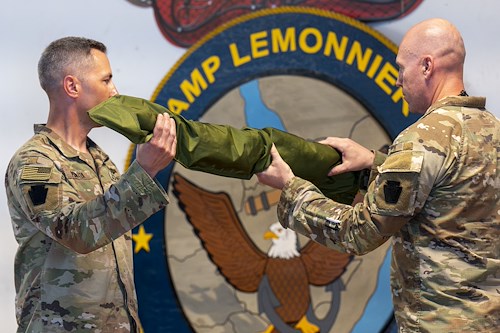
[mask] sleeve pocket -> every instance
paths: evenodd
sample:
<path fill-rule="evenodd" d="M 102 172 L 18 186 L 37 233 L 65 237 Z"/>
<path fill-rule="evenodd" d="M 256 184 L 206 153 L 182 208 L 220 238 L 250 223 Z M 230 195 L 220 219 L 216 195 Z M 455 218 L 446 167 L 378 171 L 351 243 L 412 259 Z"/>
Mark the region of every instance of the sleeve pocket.
<path fill-rule="evenodd" d="M 48 210 L 49 211 L 57 209 L 61 204 L 61 175 L 57 173 L 52 173 L 49 179 L 43 180 L 20 180 L 20 186 L 28 209 L 31 216 L 35 215 L 42 211 Z"/>
<path fill-rule="evenodd" d="M 375 181 L 374 198 L 374 204 L 372 208 L 372 212 L 382 215 L 397 216 L 411 216 L 414 214 L 418 188 L 420 172 L 422 167 L 424 153 L 420 151 L 406 150 L 392 153 L 379 168 L 379 174 Z"/>

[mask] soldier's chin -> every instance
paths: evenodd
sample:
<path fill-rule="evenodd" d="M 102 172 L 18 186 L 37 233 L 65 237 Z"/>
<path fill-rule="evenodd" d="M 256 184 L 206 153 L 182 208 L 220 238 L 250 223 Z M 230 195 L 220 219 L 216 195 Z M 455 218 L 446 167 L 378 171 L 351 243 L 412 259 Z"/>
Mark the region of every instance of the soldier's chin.
<path fill-rule="evenodd" d="M 427 109 L 423 109 L 412 107 L 414 108 L 410 107 L 408 109 L 409 113 L 416 114 L 424 114 L 426 110 Z"/>
<path fill-rule="evenodd" d="M 412 107 L 410 103 L 408 101 L 404 96 L 403 94 L 403 98 L 404 100 L 408 105 L 408 109 L 409 113 L 417 114 L 419 113 L 415 107 L 414 106 Z"/>

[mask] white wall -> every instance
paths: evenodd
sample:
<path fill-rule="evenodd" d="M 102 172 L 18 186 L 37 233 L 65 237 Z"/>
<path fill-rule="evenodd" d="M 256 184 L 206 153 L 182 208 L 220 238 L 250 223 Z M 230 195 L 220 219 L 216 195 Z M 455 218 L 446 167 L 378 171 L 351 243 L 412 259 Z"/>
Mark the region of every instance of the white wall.
<path fill-rule="evenodd" d="M 47 98 L 39 87 L 36 69 L 38 59 L 43 49 L 53 40 L 67 35 L 84 36 L 103 41 L 108 47 L 108 53 L 114 73 L 114 80 L 120 93 L 150 98 L 155 88 L 171 67 L 186 51 L 171 45 L 160 33 L 155 22 L 152 8 L 137 7 L 125 0 L 92 0 L 78 1 L 56 0 L 46 1 L 34 0 L 14 1 L 0 0 L 2 7 L 0 14 L 0 96 L 2 103 L 0 127 L 1 145 L 0 152 L 0 174 L 4 176 L 8 161 L 17 148 L 32 135 L 32 124 L 45 122 L 48 108 Z M 500 29 L 500 20 L 496 15 L 500 10 L 500 2 L 496 0 L 427 0 L 407 17 L 391 22 L 371 25 L 398 44 L 404 32 L 413 24 L 426 18 L 441 17 L 452 20 L 462 32 L 468 52 L 465 73 L 466 88 L 470 94 L 487 96 L 487 106 L 500 117 L 500 67 L 496 62 L 500 57 L 500 45 L 497 40 Z M 0 221 L 1 225 L 0 242 L 2 249 L 0 253 L 0 320 L 3 332 L 15 332 L 13 262 L 16 248 L 6 203 L 4 188 L 0 192 Z M 108 152 L 119 168 L 123 169 L 129 145 L 127 141 L 119 135 L 107 129 L 98 129 L 91 132 L 91 137 Z"/>

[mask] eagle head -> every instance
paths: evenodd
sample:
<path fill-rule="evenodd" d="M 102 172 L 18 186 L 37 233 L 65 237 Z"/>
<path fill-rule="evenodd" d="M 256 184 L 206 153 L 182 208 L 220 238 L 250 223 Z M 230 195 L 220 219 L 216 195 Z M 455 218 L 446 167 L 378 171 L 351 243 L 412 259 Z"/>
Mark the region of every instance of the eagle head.
<path fill-rule="evenodd" d="M 271 239 L 272 244 L 268 252 L 268 256 L 272 258 L 289 259 L 300 256 L 300 255 L 297 249 L 297 236 L 296 232 L 290 229 L 284 228 L 279 222 L 275 222 L 270 226 L 268 231 L 264 235 L 264 239 Z"/>

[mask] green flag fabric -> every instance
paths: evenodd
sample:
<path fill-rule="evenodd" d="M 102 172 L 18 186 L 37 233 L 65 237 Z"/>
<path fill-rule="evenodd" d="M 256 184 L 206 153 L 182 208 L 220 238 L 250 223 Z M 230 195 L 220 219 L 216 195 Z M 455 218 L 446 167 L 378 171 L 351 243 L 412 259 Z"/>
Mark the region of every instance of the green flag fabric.
<path fill-rule="evenodd" d="M 273 142 L 284 160 L 289 164 L 295 175 L 312 182 L 328 197 L 343 203 L 351 203 L 358 189 L 359 172 L 352 172 L 330 177 L 327 175 L 330 169 L 341 162 L 341 157 L 337 151 L 328 146 L 306 140 L 295 135 L 272 128 L 257 129 L 249 128 L 238 129 L 230 126 L 206 123 L 186 119 L 162 106 L 144 99 L 123 95 L 116 95 L 91 109 L 88 114 L 94 122 L 112 129 L 123 135 L 136 144 L 145 143 L 151 138 L 157 114 L 166 112 L 175 120 L 177 133 L 177 152 L 175 160 L 186 168 L 232 178 L 249 179 L 255 174 L 266 169 L 271 162 L 270 150 Z"/>

